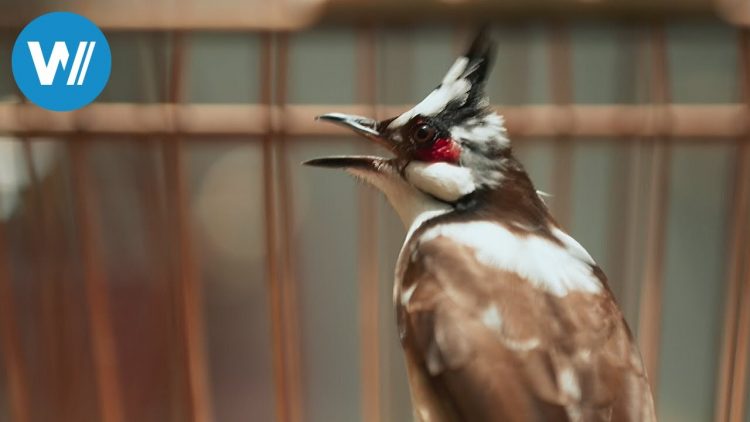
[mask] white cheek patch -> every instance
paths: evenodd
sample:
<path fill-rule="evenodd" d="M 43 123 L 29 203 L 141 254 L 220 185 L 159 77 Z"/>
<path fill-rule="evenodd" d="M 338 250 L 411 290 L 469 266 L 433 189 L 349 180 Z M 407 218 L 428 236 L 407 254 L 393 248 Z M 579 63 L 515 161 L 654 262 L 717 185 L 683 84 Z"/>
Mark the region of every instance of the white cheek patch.
<path fill-rule="evenodd" d="M 480 262 L 506 271 L 514 272 L 539 288 L 561 297 L 571 292 L 600 293 L 603 289 L 601 282 L 594 274 L 591 266 L 593 261 L 580 244 L 566 234 L 561 240 L 563 246 L 545 238 L 533 235 L 518 236 L 500 224 L 484 221 L 477 222 L 457 223 L 439 225 L 426 231 L 420 238 L 421 243 L 443 236 L 462 245 L 472 248 Z M 562 231 L 553 231 L 554 235 L 559 238 Z"/>
<path fill-rule="evenodd" d="M 428 163 L 413 161 L 405 168 L 405 178 L 414 186 L 421 191 L 429 194 L 441 200 L 448 202 L 453 202 L 474 191 L 476 188 L 470 169 L 456 165 L 444 162 Z"/>

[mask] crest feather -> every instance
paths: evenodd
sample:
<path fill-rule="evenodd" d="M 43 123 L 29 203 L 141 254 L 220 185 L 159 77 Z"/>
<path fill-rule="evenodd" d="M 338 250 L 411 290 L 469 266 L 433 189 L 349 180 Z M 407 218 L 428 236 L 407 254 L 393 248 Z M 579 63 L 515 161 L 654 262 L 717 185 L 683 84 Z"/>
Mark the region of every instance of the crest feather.
<path fill-rule="evenodd" d="M 493 62 L 496 43 L 489 35 L 489 30 L 485 28 L 478 33 L 467 52 L 456 60 L 437 87 L 432 92 L 413 108 L 391 121 L 388 127 L 393 129 L 404 125 L 414 117 L 420 115 L 425 117 L 434 116 L 444 111 L 450 107 L 461 107 L 465 105 L 474 105 L 487 102 L 483 100 L 485 96 L 484 91 L 485 83 Z"/>

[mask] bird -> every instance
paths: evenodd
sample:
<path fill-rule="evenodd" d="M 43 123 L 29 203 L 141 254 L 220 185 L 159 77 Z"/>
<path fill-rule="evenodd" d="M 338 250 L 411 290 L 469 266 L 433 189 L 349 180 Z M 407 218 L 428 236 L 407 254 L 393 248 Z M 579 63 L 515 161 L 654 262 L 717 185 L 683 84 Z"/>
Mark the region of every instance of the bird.
<path fill-rule="evenodd" d="M 341 155 L 318 158 L 304 162 L 311 166 L 342 169 L 383 193 L 404 223 L 407 234 L 396 263 L 393 294 L 398 333 L 404 354 L 415 420 L 426 422 L 443 421 L 631 421 L 648 422 L 656 420 L 652 394 L 639 350 L 603 272 L 588 252 L 556 222 L 519 160 L 514 156 L 503 118 L 492 109 L 485 87 L 494 61 L 497 42 L 486 27 L 478 32 L 466 53 L 456 59 L 439 84 L 423 100 L 404 113 L 382 121 L 355 115 L 327 113 L 316 119 L 340 125 L 385 148 L 393 157 Z"/>

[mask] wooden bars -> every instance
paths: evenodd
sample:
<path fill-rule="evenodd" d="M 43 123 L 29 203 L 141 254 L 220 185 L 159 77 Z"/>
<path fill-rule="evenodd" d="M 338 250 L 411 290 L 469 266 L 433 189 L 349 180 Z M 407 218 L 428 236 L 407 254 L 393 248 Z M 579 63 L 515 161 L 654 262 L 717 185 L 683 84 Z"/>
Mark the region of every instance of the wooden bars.
<path fill-rule="evenodd" d="M 31 136 L 52 136 L 79 133 L 135 136 L 173 134 L 184 136 L 208 136 L 212 135 L 246 137 L 283 131 L 287 137 L 328 135 L 335 136 L 351 135 L 345 129 L 313 121 L 315 116 L 332 110 L 361 115 L 372 113 L 373 105 L 308 105 L 292 104 L 281 106 L 262 105 L 198 104 L 176 104 L 172 103 L 152 104 L 98 103 L 76 112 L 56 113 L 28 105 L 0 103 L 0 133 Z M 659 135 L 680 138 L 737 138 L 745 133 L 744 122 L 750 119 L 750 108 L 740 104 L 689 105 L 685 104 L 665 104 L 659 108 L 662 117 L 668 117 L 670 124 L 665 127 L 650 105 L 613 105 L 571 105 L 562 108 L 554 105 L 496 106 L 497 110 L 506 117 L 508 129 L 513 138 L 541 137 L 555 137 L 561 134 L 559 122 L 563 119 L 573 119 L 572 126 L 564 131 L 572 138 L 645 137 Z M 406 110 L 408 106 L 377 106 L 384 116 L 396 115 Z"/>
<path fill-rule="evenodd" d="M 646 224 L 645 259 L 642 281 L 639 323 L 639 341 L 644 363 L 651 384 L 655 402 L 658 397 L 658 385 L 660 350 L 662 308 L 663 304 L 662 295 L 664 280 L 664 265 L 666 234 L 666 226 L 669 186 L 670 153 L 669 138 L 671 134 L 669 129 L 673 120 L 666 107 L 669 96 L 668 67 L 666 45 L 666 36 L 663 26 L 658 25 L 651 29 L 652 77 L 651 97 L 653 104 L 654 134 L 650 178 L 647 220 Z"/>
<path fill-rule="evenodd" d="M 750 136 L 750 125 L 746 134 L 738 138 L 738 150 L 736 154 L 733 185 L 732 207 L 728 225 L 729 236 L 723 331 L 719 369 L 716 388 L 714 422 L 743 422 L 746 409 L 748 346 L 750 339 L 750 259 L 750 203 L 750 145 L 747 141 Z M 740 32 L 738 57 L 740 58 L 738 71 L 743 99 L 749 105 L 750 103 L 750 33 L 745 29 Z"/>
<path fill-rule="evenodd" d="M 358 261 L 359 281 L 360 341 L 362 420 L 366 422 L 377 422 L 382 420 L 380 393 L 380 317 L 379 312 L 380 306 L 378 260 L 378 229 L 377 195 L 368 187 L 360 186 L 358 194 Z M 374 117 L 377 87 L 376 69 L 376 34 L 374 28 L 368 27 L 360 30 L 357 35 L 357 92 L 361 101 L 371 107 L 366 114 Z M 366 147 L 372 148 L 373 144 Z"/>
<path fill-rule="evenodd" d="M 632 0 L 628 1 L 610 0 L 588 1 L 564 0 L 511 0 L 501 1 L 465 0 L 461 1 L 415 0 L 407 2 L 392 0 L 365 2 L 354 0 L 249 1 L 241 3 L 230 3 L 233 7 L 216 7 L 213 3 L 194 1 L 158 1 L 136 0 L 128 2 L 97 2 L 82 0 L 72 0 L 66 3 L 66 10 L 83 14 L 106 30 L 148 31 L 152 30 L 279 31 L 303 28 L 319 21 L 350 24 L 363 21 L 385 24 L 423 24 L 431 22 L 479 21 L 483 22 L 496 21 L 517 22 L 530 19 L 589 18 L 636 20 L 650 20 L 661 17 L 685 19 L 716 16 L 718 7 L 713 0 Z M 20 28 L 40 14 L 55 10 L 54 4 L 43 6 L 33 2 L 0 5 L 0 28 Z M 737 19 L 737 12 L 724 16 L 729 20 Z"/>
<path fill-rule="evenodd" d="M 172 279 L 174 300 L 176 307 L 178 326 L 182 343 L 189 419 L 196 422 L 207 422 L 213 420 L 212 403 L 208 377 L 203 307 L 203 288 L 200 277 L 200 272 L 193 245 L 192 225 L 189 209 L 190 198 L 185 171 L 185 157 L 183 143 L 178 134 L 172 134 L 163 140 L 163 162 L 167 199 L 167 212 L 171 222 L 168 233 L 170 275 Z M 184 98 L 185 68 L 185 43 L 184 34 L 176 32 L 173 36 L 171 76 L 168 96 L 171 102 L 178 103 Z"/>
<path fill-rule="evenodd" d="M 90 185 L 92 179 L 88 170 L 87 155 L 88 140 L 78 140 L 70 143 L 73 188 L 75 200 L 76 224 L 79 230 L 80 245 L 83 264 L 83 274 L 88 310 L 88 318 L 100 415 L 102 422 L 120 422 L 125 420 L 122 405 L 121 387 L 119 381 L 117 351 L 115 338 L 112 327 L 112 315 L 110 309 L 108 286 L 101 246 L 101 231 L 98 220 L 99 216 L 96 198 Z"/>

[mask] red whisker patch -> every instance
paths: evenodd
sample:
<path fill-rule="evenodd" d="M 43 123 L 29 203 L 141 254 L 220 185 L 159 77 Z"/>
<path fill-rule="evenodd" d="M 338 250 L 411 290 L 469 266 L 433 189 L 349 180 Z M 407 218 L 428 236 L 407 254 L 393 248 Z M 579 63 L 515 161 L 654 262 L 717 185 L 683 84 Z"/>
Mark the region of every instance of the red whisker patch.
<path fill-rule="evenodd" d="M 430 162 L 441 162 L 456 163 L 459 161 L 461 150 L 459 144 L 450 138 L 438 138 L 428 146 L 426 146 L 419 148 L 415 151 L 415 157 L 421 161 Z"/>

